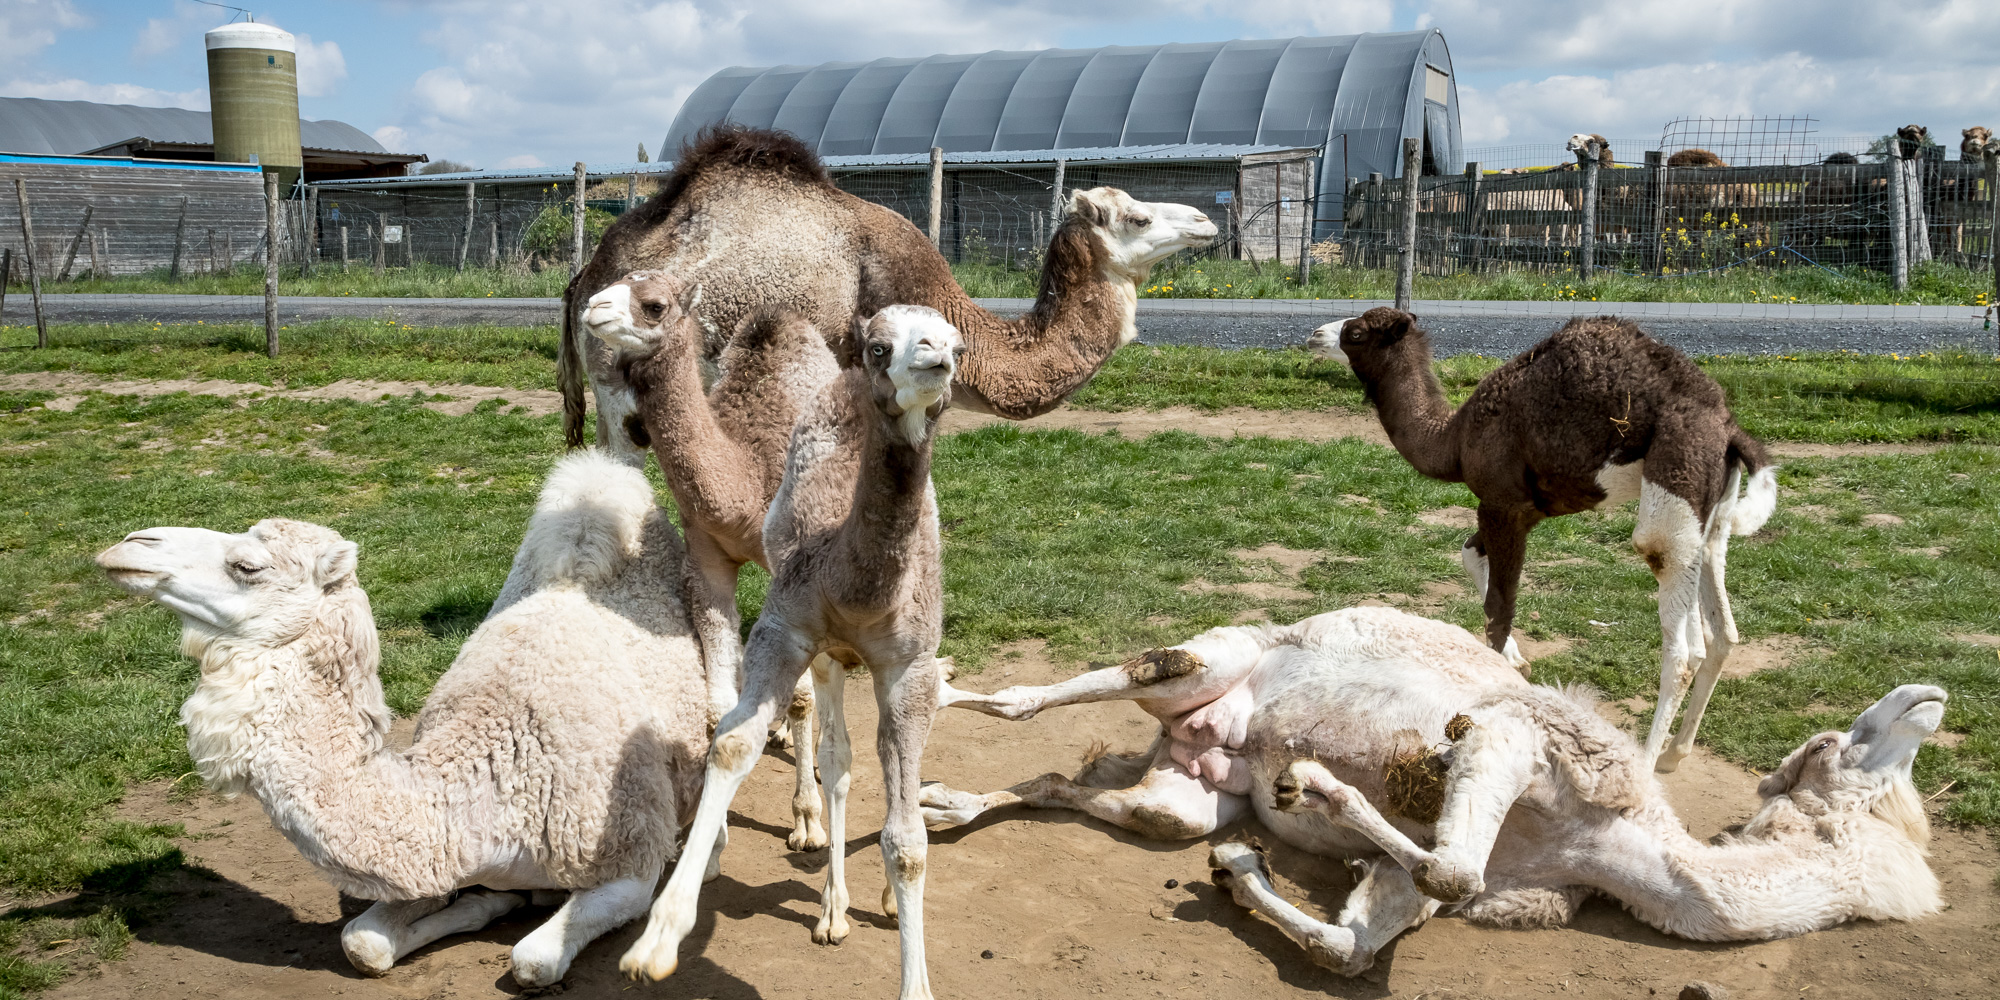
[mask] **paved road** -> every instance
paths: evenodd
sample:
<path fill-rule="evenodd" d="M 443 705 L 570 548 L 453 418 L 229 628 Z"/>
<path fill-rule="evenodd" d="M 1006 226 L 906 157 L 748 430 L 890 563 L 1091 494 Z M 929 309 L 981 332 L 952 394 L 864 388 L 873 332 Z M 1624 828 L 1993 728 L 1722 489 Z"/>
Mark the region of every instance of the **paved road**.
<path fill-rule="evenodd" d="M 1851 349 L 1864 352 L 1910 352 L 1946 346 L 1996 345 L 2000 331 L 1985 329 L 1980 310 L 1970 307 L 1474 301 L 1417 301 L 1413 306 L 1442 354 L 1477 353 L 1508 356 L 1534 344 L 1571 316 L 1610 313 L 1634 318 L 1658 338 L 1695 353 L 1773 353 Z M 1277 347 L 1300 343 L 1319 324 L 1387 303 L 1373 300 L 1141 300 L 1138 321 L 1141 339 L 1147 343 Z M 560 307 L 556 299 L 281 297 L 279 312 L 284 323 L 337 318 L 393 319 L 415 325 L 556 324 Z M 243 321 L 262 320 L 262 299 L 252 296 L 62 294 L 44 298 L 52 323 Z M 1027 310 L 1030 299 L 987 299 L 980 304 L 1008 316 Z M 4 322 L 28 323 L 29 305 L 18 293 L 7 301 Z"/>

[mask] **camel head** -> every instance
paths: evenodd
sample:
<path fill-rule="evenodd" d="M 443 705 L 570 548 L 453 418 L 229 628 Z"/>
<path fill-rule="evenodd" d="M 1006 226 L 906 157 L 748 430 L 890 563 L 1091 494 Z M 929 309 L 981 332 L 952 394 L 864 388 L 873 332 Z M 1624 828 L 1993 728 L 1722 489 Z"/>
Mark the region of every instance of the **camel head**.
<path fill-rule="evenodd" d="M 1991 130 L 1985 127 L 1973 126 L 1962 130 L 1961 155 L 1962 159 L 1971 160 L 1979 159 L 1989 151 L 2000 152 L 2000 148 L 1994 146 Z"/>
<path fill-rule="evenodd" d="M 937 311 L 926 306 L 892 305 L 869 317 L 857 318 L 851 341 L 854 365 L 864 372 L 875 403 L 911 447 L 923 444 L 931 424 L 949 404 L 949 389 L 965 346 L 958 330 Z"/>
<path fill-rule="evenodd" d="M 1595 134 L 1579 133 L 1570 136 L 1566 144 L 1566 149 L 1577 156 L 1580 163 L 1588 156 L 1594 156 L 1601 165 L 1611 162 L 1612 155 L 1609 143 L 1603 136 Z M 1595 143 L 1595 150 L 1592 149 L 1591 143 Z"/>
<path fill-rule="evenodd" d="M 1357 321 L 1357 317 L 1348 317 L 1324 324 L 1314 330 L 1306 342 L 1307 349 L 1316 358 L 1336 361 L 1344 365 L 1350 365 L 1350 361 L 1340 346 L 1340 339 L 1342 331 L 1347 324 Z"/>
<path fill-rule="evenodd" d="M 1217 226 L 1198 210 L 1180 204 L 1140 202 L 1116 187 L 1072 191 L 1069 207 L 1070 216 L 1081 221 L 1100 237 L 1110 257 L 1108 264 L 1120 274 L 1135 281 L 1143 280 L 1153 265 L 1180 250 L 1207 246 L 1219 233 Z"/>
<path fill-rule="evenodd" d="M 1896 144 L 1899 156 L 1903 159 L 1914 159 L 1928 142 L 1929 137 L 1927 127 L 1915 124 L 1899 127 L 1895 133 L 1897 140 Z"/>
<path fill-rule="evenodd" d="M 1758 790 L 1768 809 L 1774 800 L 1787 799 L 1793 807 L 1810 817 L 1826 817 L 1836 813 L 1872 813 L 1920 844 L 1928 839 L 1928 825 L 1911 780 L 1911 768 L 1919 746 L 1941 723 L 1948 694 L 1940 687 L 1913 684 L 1900 686 L 1862 713 L 1847 733 L 1827 732 L 1814 736 L 1788 757 L 1779 769 L 1761 781 Z"/>
<path fill-rule="evenodd" d="M 1355 371 L 1366 386 L 1388 374 L 1387 364 L 1391 356 L 1413 351 L 1422 355 L 1427 366 L 1430 352 L 1428 337 L 1416 325 L 1416 317 L 1412 314 L 1388 307 L 1376 307 L 1355 318 L 1338 321 L 1316 330 L 1310 343 L 1318 356 L 1340 361 Z"/>
<path fill-rule="evenodd" d="M 153 599 L 178 614 L 190 632 L 249 641 L 261 646 L 277 646 L 297 638 L 319 616 L 326 594 L 353 582 L 359 546 L 329 529 L 304 522 L 266 518 L 239 535 L 189 527 L 157 527 L 134 532 L 95 558 L 116 585 L 135 594 Z"/>
<path fill-rule="evenodd" d="M 635 272 L 597 292 L 586 302 L 582 321 L 590 333 L 621 353 L 640 355 L 654 352 L 677 322 L 687 315 L 684 297 L 686 287 L 679 278 L 662 271 L 651 270 Z"/>

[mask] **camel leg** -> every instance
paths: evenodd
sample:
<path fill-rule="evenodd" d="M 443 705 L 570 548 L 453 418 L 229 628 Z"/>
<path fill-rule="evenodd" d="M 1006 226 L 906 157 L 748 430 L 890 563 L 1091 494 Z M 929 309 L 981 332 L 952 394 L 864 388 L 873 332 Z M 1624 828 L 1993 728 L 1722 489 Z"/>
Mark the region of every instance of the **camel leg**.
<path fill-rule="evenodd" d="M 842 674 L 841 665 L 822 655 L 815 659 L 813 668 L 795 686 L 787 714 L 795 765 L 795 783 L 792 805 L 794 828 L 787 838 L 788 848 L 794 851 L 815 851 L 828 845 L 828 835 L 823 823 L 822 804 L 816 775 L 817 767 L 813 737 L 813 720 L 818 663 L 825 662 L 832 665 L 837 685 Z"/>
<path fill-rule="evenodd" d="M 1649 480 L 1642 480 L 1638 518 L 1632 542 L 1650 564 L 1659 583 L 1659 615 L 1662 637 L 1659 697 L 1645 747 L 1646 757 L 1661 774 L 1675 770 L 1682 756 L 1666 751 L 1673 722 L 1696 664 L 1694 651 L 1701 643 L 1698 609 L 1702 569 L 1700 559 L 1704 541 L 1702 525 L 1689 502 Z"/>
<path fill-rule="evenodd" d="M 1023 721 L 1050 707 L 1114 700 L 1164 700 L 1177 703 L 1204 704 L 1224 694 L 1250 673 L 1266 650 L 1285 640 L 1272 638 L 1257 628 L 1217 628 L 1178 646 L 1152 650 L 1120 666 L 1091 671 L 1049 686 L 1014 686 L 992 694 L 982 694 L 941 685 L 939 707 L 961 707 L 1014 721 Z"/>
<path fill-rule="evenodd" d="M 690 526 L 686 533 L 686 554 L 682 577 L 682 594 L 691 615 L 693 630 L 701 650 L 707 679 L 709 723 L 712 730 L 737 703 L 743 666 L 739 614 L 736 597 L 742 562 L 731 559 L 706 531 Z"/>
<path fill-rule="evenodd" d="M 1152 767 L 1140 781 L 1129 788 L 1109 789 L 1082 785 L 1062 775 L 1049 773 L 1000 791 L 979 795 L 958 791 L 934 782 L 924 786 L 920 796 L 924 818 L 930 829 L 944 829 L 966 824 L 990 809 L 1017 804 L 1035 808 L 1073 809 L 1152 839 L 1173 840 L 1204 836 L 1235 819 L 1247 804 L 1245 796 L 1223 792 L 1170 758 L 1164 742 L 1157 751 Z"/>
<path fill-rule="evenodd" d="M 1659 760 L 1676 765 L 1691 752 L 1706 707 L 1727 658 L 1740 637 L 1733 616 L 1725 581 L 1731 502 L 1726 499 L 1712 518 L 1699 572 L 1699 605 L 1707 641 L 1701 665 L 1695 675 L 1687 707 L 1673 741 Z M 1733 473 L 1730 482 L 1732 495 L 1738 474 Z"/>
<path fill-rule="evenodd" d="M 1525 558 L 1526 539 L 1538 518 L 1482 502 L 1478 514 L 1480 527 L 1477 536 L 1484 541 L 1484 559 L 1488 568 L 1488 583 L 1483 596 L 1487 636 L 1490 646 L 1507 658 L 1510 663 L 1525 673 L 1529 665 L 1511 635 L 1517 600 L 1520 577 Z"/>
<path fill-rule="evenodd" d="M 801 633 L 767 613 L 754 626 L 745 659 L 747 680 L 741 700 L 722 720 L 707 759 L 703 789 L 695 817 L 684 838 L 685 850 L 665 889 L 652 906 L 647 927 L 620 960 L 621 972 L 657 981 L 671 975 L 678 966 L 678 946 L 694 927 L 699 889 L 711 853 L 726 822 L 728 808 L 765 746 L 771 721 L 777 716 L 781 699 L 787 697 L 815 654 Z"/>
<path fill-rule="evenodd" d="M 1490 562 L 1486 554 L 1484 538 L 1480 532 L 1475 531 L 1473 535 L 1469 536 L 1460 553 L 1461 563 L 1472 582 L 1477 599 L 1484 603 L 1489 586 Z"/>
<path fill-rule="evenodd" d="M 513 893 L 478 890 L 457 895 L 398 902 L 377 902 L 342 929 L 341 944 L 352 965 L 364 975 L 378 976 L 387 974 L 398 960 L 417 949 L 446 936 L 478 930 L 496 918 L 523 904 L 523 898 Z"/>
<path fill-rule="evenodd" d="M 1447 775 L 1444 799 L 1435 830 L 1433 855 L 1410 869 L 1415 884 L 1424 894 L 1446 903 L 1462 903 L 1483 890 L 1485 865 L 1505 819 L 1517 799 L 1527 790 L 1536 772 L 1542 735 L 1531 719 L 1504 709 L 1482 711 L 1474 717 L 1475 725 L 1456 743 Z"/>
<path fill-rule="evenodd" d="M 1272 885 L 1262 850 L 1238 841 L 1217 846 L 1209 856 L 1215 882 L 1228 890 L 1238 904 L 1266 916 L 1306 952 L 1315 963 L 1344 976 L 1358 976 L 1371 967 L 1378 952 L 1401 933 L 1426 921 L 1441 904 L 1418 893 L 1407 871 L 1387 857 L 1366 863 L 1361 877 L 1333 925 L 1314 920 L 1278 895 Z"/>
<path fill-rule="evenodd" d="M 1405 869 L 1414 870 L 1420 865 L 1434 861 L 1436 856 L 1418 845 L 1384 818 L 1359 790 L 1339 780 L 1316 760 L 1303 759 L 1292 762 L 1274 783 L 1276 807 L 1281 812 L 1318 812 L 1338 826 L 1349 828 L 1368 838 Z"/>
<path fill-rule="evenodd" d="M 851 785 L 852 750 L 844 712 L 844 665 L 822 655 L 814 661 L 811 672 L 821 732 L 820 777 L 825 799 L 825 815 L 829 830 L 829 857 L 820 919 L 812 934 L 818 944 L 840 944 L 851 930 L 846 914 L 850 903 L 845 878 L 847 800 Z"/>
<path fill-rule="evenodd" d="M 893 915 L 898 922 L 901 957 L 901 1000 L 931 1000 L 923 931 L 923 896 L 927 859 L 927 836 L 919 803 L 921 756 L 936 714 L 942 677 L 931 649 L 897 666 L 872 670 L 879 715 L 877 745 L 884 778 L 886 806 L 880 842 L 890 885 L 884 904 L 893 896 Z"/>
<path fill-rule="evenodd" d="M 512 952 L 512 974 L 518 983 L 526 987 L 547 986 L 561 980 L 580 951 L 600 936 L 644 914 L 659 873 L 655 871 L 648 875 L 618 880 L 573 893 L 549 920 L 518 942 Z"/>

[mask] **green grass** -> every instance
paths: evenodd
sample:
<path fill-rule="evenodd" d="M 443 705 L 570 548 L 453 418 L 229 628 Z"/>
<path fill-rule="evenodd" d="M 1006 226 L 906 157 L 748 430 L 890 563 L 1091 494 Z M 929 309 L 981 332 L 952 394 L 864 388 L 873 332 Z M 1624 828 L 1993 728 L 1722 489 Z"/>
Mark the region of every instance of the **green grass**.
<path fill-rule="evenodd" d="M 298 388 L 322 385 L 342 379 L 404 380 L 554 390 L 558 328 L 482 326 L 416 327 L 389 321 L 348 319 L 298 324 L 281 330 L 281 356 L 275 360 L 265 356 L 262 324 L 225 323 L 66 325 L 50 327 L 50 349 L 34 350 L 33 326 L 0 326 L 0 373 L 66 371 L 124 378 L 162 379 L 205 378 Z"/>
<path fill-rule="evenodd" d="M 1897 293 L 1887 275 L 1855 266 L 1831 271 L 1807 266 L 1761 269 L 1747 267 L 1710 275 L 1643 277 L 1608 274 L 1583 282 L 1570 275 L 1522 271 L 1416 276 L 1415 299 L 1569 301 L 1986 305 L 1993 301 L 1994 284 L 1991 272 L 1929 262 L 1914 269 L 1909 290 Z M 1295 266 L 1181 255 L 1154 269 L 1142 298 L 1245 298 L 1393 299 L 1396 276 L 1392 269 L 1313 266 L 1309 283 L 1300 287 Z M 997 264 L 956 264 L 953 271 L 967 291 L 977 297 L 1033 297 L 1038 274 Z"/>
<path fill-rule="evenodd" d="M 337 263 L 318 265 L 310 275 L 301 275 L 296 266 L 281 267 L 280 294 L 290 296 L 421 297 L 465 297 L 536 298 L 559 297 L 571 277 L 566 264 L 537 272 L 524 269 L 469 267 L 463 274 L 450 267 L 424 263 L 387 269 L 377 278 L 370 263 L 358 260 L 344 273 Z M 266 278 L 261 264 L 218 273 L 185 274 L 178 281 L 170 280 L 165 268 L 147 274 L 43 283 L 43 293 L 262 295 Z M 30 290 L 25 281 L 8 284 L 8 296 L 27 295 Z"/>
<path fill-rule="evenodd" d="M 1825 442 L 1958 441 L 2000 443 L 2000 358 L 1981 352 L 1947 351 L 1915 356 L 1836 354 L 1785 356 L 1701 356 L 1695 360 L 1724 387 L 1740 424 L 1759 438 Z M 1151 409 L 1178 405 L 1210 410 L 1237 405 L 1269 410 L 1366 409 L 1359 382 L 1344 366 L 1314 359 L 1303 351 L 1132 346 L 1117 352 L 1090 383 L 1071 398 L 1071 404 L 1092 409 Z M 1436 365 L 1451 402 L 1460 403 L 1503 359 L 1469 355 L 1444 359 Z"/>
<path fill-rule="evenodd" d="M 397 711 L 413 712 L 499 589 L 542 476 L 560 449 L 556 419 L 487 411 L 450 419 L 403 400 L 374 404 L 91 396 L 71 414 L 29 406 L 48 395 L 0 394 L 0 474 L 10 486 L 0 516 L 0 886 L 20 894 L 122 884 L 179 860 L 171 840 L 182 831 L 116 820 L 110 808 L 128 782 L 180 778 L 190 770 L 174 711 L 194 683 L 194 667 L 177 654 L 178 625 L 164 609 L 124 596 L 99 577 L 90 556 L 128 531 L 162 523 L 237 530 L 266 515 L 328 523 L 362 544 L 361 572 L 382 629 L 385 690 Z M 1459 532 L 1422 525 L 1420 511 L 1472 501 L 1464 489 L 1419 478 L 1391 451 L 1349 440 L 1326 444 L 1163 435 L 1142 441 L 996 427 L 940 440 L 936 477 L 947 539 L 945 651 L 977 670 L 1001 643 L 1038 637 L 1071 662 L 1108 662 L 1263 608 L 1281 621 L 1383 595 L 1419 594 L 1427 581 L 1456 581 Z M 1922 679 L 1952 690 L 1946 728 L 1965 737 L 1956 748 L 1925 747 L 1918 764 L 1925 790 L 1955 780 L 1946 808 L 1953 820 L 2000 826 L 2000 678 L 1992 653 L 1949 636 L 1990 630 L 2000 586 L 2000 456 L 1985 448 L 1950 448 L 1935 454 L 1790 461 L 1781 476 L 1789 492 L 1770 528 L 1734 547 L 1730 577 L 1746 639 L 1784 631 L 1804 638 L 1808 652 L 1790 668 L 1722 685 L 1703 738 L 1733 759 L 1768 768 L 1813 729 L 1839 725 L 1894 684 Z M 1538 664 L 1538 679 L 1590 681 L 1615 699 L 1652 691 L 1658 642 L 1651 575 L 1629 550 L 1630 510 L 1557 519 L 1533 535 L 1530 562 L 1581 561 L 1531 568 L 1520 619 L 1532 632 L 1575 638 L 1576 648 Z M 1313 598 L 1292 603 L 1182 587 L 1276 578 L 1275 570 L 1237 563 L 1229 551 L 1270 542 L 1361 560 L 1317 562 L 1299 583 Z M 1480 610 L 1464 596 L 1445 599 L 1435 613 L 1476 628 Z M 747 622 L 757 613 L 763 581 L 749 580 L 742 597 Z M 1865 525 L 1867 513 L 1897 514 L 1903 524 Z M 1348 493 L 1371 498 L 1384 512 L 1342 501 Z"/>

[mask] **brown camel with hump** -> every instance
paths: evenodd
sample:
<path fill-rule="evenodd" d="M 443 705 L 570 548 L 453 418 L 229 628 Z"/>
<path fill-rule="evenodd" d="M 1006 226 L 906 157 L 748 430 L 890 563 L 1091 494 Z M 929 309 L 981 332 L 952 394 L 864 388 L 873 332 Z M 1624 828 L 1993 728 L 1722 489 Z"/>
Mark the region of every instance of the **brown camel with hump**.
<path fill-rule="evenodd" d="M 1736 425 L 1720 387 L 1681 353 L 1646 336 L 1636 325 L 1613 317 L 1578 318 L 1484 378 L 1463 405 L 1453 412 L 1432 367 L 1431 343 L 1409 312 L 1380 307 L 1316 330 L 1310 347 L 1353 368 L 1396 450 L 1426 477 L 1466 484 L 1478 499 L 1477 527 L 1460 554 L 1485 603 L 1487 641 L 1525 669 L 1511 632 L 1528 533 L 1543 519 L 1639 500 L 1633 543 L 1660 582 L 1659 614 L 1663 637 L 1660 693 L 1646 755 L 1660 771 L 1671 771 L 1690 750 L 1701 716 L 1731 646 L 1739 640 L 1724 582 L 1728 536 L 1758 531 L 1776 507 L 1776 474 L 1761 445 Z M 1680 733 L 1666 746 L 1679 700 L 1692 678 L 1693 690 Z M 1746 472 L 1752 481 L 1739 507 L 1738 488 Z"/>
<path fill-rule="evenodd" d="M 783 479 L 787 445 L 798 416 L 841 371 L 823 336 L 799 314 L 777 305 L 759 306 L 746 317 L 722 353 L 724 373 L 705 394 L 701 380 L 703 333 L 685 307 L 686 286 L 674 275 L 646 270 L 627 276 L 591 297 L 581 319 L 595 339 L 615 349 L 637 405 L 627 432 L 639 446 L 652 445 L 680 513 L 687 544 L 680 581 L 706 668 L 711 726 L 736 705 L 743 678 L 737 586 L 743 564 L 753 562 L 770 571 L 763 538 L 765 517 Z M 810 683 L 800 683 L 786 716 L 796 767 L 790 848 L 807 852 L 827 845 L 814 776 Z"/>
<path fill-rule="evenodd" d="M 586 380 L 596 396 L 599 442 L 635 460 L 645 451 L 626 431 L 635 409 L 613 347 L 586 343 L 577 323 L 583 304 L 599 291 L 636 270 L 665 270 L 689 284 L 689 309 L 704 333 L 704 358 L 714 361 L 741 321 L 760 305 L 793 309 L 833 341 L 847 338 L 854 318 L 896 304 L 920 304 L 937 310 L 961 332 L 968 350 L 953 390 L 954 405 L 1020 420 L 1050 411 L 1088 380 L 1116 348 L 1134 338 L 1137 291 L 1154 264 L 1181 249 L 1207 245 L 1218 232 L 1206 216 L 1188 206 L 1140 202 L 1114 188 L 1073 191 L 1067 216 L 1052 237 L 1034 306 L 1018 320 L 1003 320 L 977 305 L 957 284 L 946 261 L 914 225 L 892 210 L 835 188 L 818 157 L 794 136 L 780 132 L 723 126 L 704 131 L 692 146 L 682 150 L 660 193 L 611 225 L 594 255 L 565 291 L 559 380 L 564 396 L 566 437 L 571 447 L 583 444 Z"/>

